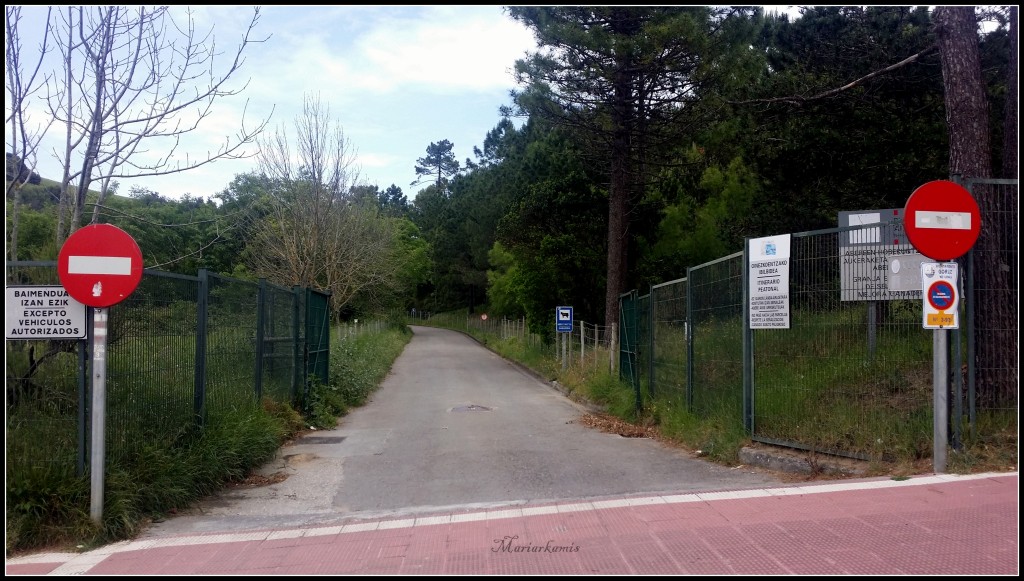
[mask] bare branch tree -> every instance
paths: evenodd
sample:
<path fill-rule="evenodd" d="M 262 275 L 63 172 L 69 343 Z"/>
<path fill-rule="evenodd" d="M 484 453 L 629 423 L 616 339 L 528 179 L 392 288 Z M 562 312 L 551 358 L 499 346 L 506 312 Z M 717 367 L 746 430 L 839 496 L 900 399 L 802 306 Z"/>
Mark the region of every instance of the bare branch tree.
<path fill-rule="evenodd" d="M 17 249 L 21 187 L 30 179 L 37 160 L 37 151 L 41 141 L 52 123 L 51 118 L 33 123 L 28 117 L 26 103 L 47 82 L 47 78 L 41 75 L 42 62 L 49 49 L 49 21 L 52 8 L 48 9 L 43 39 L 39 49 L 38 57 L 30 72 L 26 69 L 27 64 L 23 59 L 21 38 L 19 32 L 19 25 L 21 21 L 21 7 L 7 5 L 5 9 L 5 42 L 6 97 L 5 124 L 8 129 L 5 133 L 6 160 L 5 175 L 6 197 L 12 199 L 11 227 L 8 232 L 8 259 L 18 260 Z"/>
<path fill-rule="evenodd" d="M 395 235 L 392 222 L 378 213 L 376 206 L 359 206 L 348 193 L 358 181 L 354 150 L 340 126 L 332 123 L 330 111 L 319 99 L 306 96 L 302 113 L 294 122 L 294 138 L 282 127 L 261 141 L 260 170 L 271 186 L 264 213 L 253 227 L 246 258 L 252 271 L 279 284 L 309 286 L 330 290 L 335 316 L 358 295 L 393 284 L 397 276 L 398 264 L 393 254 Z"/>
<path fill-rule="evenodd" d="M 65 128 L 64 151 L 52 153 L 64 165 L 57 233 L 58 247 L 68 235 L 81 225 L 87 194 L 93 182 L 99 182 L 99 205 L 115 187 L 116 179 L 146 177 L 187 171 L 221 159 L 238 159 L 256 155 L 246 147 L 254 143 L 269 121 L 269 117 L 248 128 L 244 116 L 236 135 L 227 137 L 218 149 L 197 157 L 187 151 L 179 153 L 182 138 L 198 129 L 213 112 L 214 102 L 243 93 L 248 83 L 234 89 L 228 85 L 244 64 L 243 52 L 251 44 L 267 40 L 252 38 L 261 13 L 257 7 L 236 49 L 229 56 L 227 67 L 217 70 L 222 59 L 211 30 L 203 35 L 196 30 L 192 10 L 186 11 L 185 23 L 176 22 L 167 7 L 67 6 L 51 25 L 64 69 L 47 83 L 46 104 L 51 116 Z M 98 208 L 91 219 L 98 219 Z"/>

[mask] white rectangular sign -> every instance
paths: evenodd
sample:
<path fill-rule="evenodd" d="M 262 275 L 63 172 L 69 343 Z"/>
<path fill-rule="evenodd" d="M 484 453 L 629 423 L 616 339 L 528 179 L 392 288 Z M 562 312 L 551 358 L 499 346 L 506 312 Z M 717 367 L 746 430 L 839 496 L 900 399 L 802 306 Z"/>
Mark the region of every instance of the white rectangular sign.
<path fill-rule="evenodd" d="M 920 228 L 950 229 L 965 230 L 971 230 L 971 214 L 968 212 L 954 212 L 928 211 L 918 210 L 915 214 L 915 227 Z"/>
<path fill-rule="evenodd" d="M 6 339 L 23 340 L 68 339 L 84 339 L 87 333 L 86 316 L 87 309 L 85 305 L 70 297 L 63 286 L 7 286 L 6 291 Z"/>
<path fill-rule="evenodd" d="M 73 274 L 116 275 L 130 275 L 132 271 L 131 257 L 99 256 L 68 256 L 68 273 Z"/>
<path fill-rule="evenodd" d="M 750 329 L 790 328 L 789 265 L 791 241 L 791 234 L 752 239 L 749 242 L 749 297 Z"/>

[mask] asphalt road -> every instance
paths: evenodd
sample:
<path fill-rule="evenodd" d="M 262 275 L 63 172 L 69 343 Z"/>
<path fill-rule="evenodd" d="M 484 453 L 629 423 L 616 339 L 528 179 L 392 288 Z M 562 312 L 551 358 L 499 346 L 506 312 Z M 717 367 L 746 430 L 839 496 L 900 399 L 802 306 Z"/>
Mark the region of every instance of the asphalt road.
<path fill-rule="evenodd" d="M 341 419 L 337 429 L 312 433 L 281 449 L 277 457 L 259 471 L 265 475 L 287 475 L 283 481 L 259 487 L 226 489 L 179 515 L 148 527 L 142 537 L 336 523 L 350 518 L 376 518 L 451 510 L 474 510 L 490 506 L 633 495 L 761 488 L 781 484 L 774 474 L 745 467 L 731 468 L 713 464 L 651 440 L 603 433 L 575 421 L 586 411 L 552 388 L 458 332 L 426 327 L 413 327 L 415 335 L 370 401 Z"/>

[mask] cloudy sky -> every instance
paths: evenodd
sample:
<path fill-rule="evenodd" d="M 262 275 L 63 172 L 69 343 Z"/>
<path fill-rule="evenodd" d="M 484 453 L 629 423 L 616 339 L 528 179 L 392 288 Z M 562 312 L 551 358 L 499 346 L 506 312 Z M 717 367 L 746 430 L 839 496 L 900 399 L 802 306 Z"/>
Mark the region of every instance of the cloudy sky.
<path fill-rule="evenodd" d="M 413 168 L 430 143 L 449 139 L 460 162 L 473 157 L 472 150 L 501 119 L 497 108 L 510 103 L 509 90 L 516 87 L 511 73 L 515 60 L 536 47 L 532 33 L 503 13 L 501 6 L 264 6 L 253 37 L 270 39 L 245 49 L 245 63 L 235 79 L 235 89 L 249 82 L 242 94 L 216 102 L 213 114 L 179 146 L 179 156 L 204 157 L 236 132 L 245 106 L 247 119 L 254 121 L 272 114 L 270 128 L 286 127 L 289 133 L 307 95 L 319 95 L 353 147 L 363 182 L 385 189 L 394 182 L 411 199 L 422 186 L 409 186 L 417 177 Z M 175 199 L 186 193 L 206 198 L 223 190 L 236 175 L 255 169 L 254 160 L 222 160 L 191 171 L 164 176 L 120 180 L 119 193 L 126 195 L 134 184 Z M 254 9 L 243 6 L 191 6 L 198 31 L 213 30 L 219 50 L 230 51 L 236 48 Z M 38 43 L 45 7 L 24 7 L 20 33 L 26 53 Z M 61 127 L 51 127 L 48 137 L 54 139 L 39 152 L 39 172 L 48 179 L 60 179 L 61 166 L 51 153 L 61 136 Z M 186 6 L 173 7 L 176 17 L 185 15 Z"/>

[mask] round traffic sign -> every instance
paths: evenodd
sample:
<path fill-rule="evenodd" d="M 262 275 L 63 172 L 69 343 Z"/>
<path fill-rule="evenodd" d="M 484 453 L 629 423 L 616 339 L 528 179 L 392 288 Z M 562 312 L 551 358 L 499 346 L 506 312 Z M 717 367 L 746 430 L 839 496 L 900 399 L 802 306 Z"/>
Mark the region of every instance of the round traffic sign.
<path fill-rule="evenodd" d="M 918 252 L 927 257 L 939 261 L 950 261 L 966 254 L 975 243 L 980 233 L 981 219 L 977 203 L 968 191 L 959 185 L 947 180 L 936 180 L 925 184 L 916 189 L 909 198 L 904 210 L 904 229 L 909 240 Z"/>
<path fill-rule="evenodd" d="M 939 311 L 946 311 L 955 303 L 955 292 L 953 286 L 947 281 L 943 280 L 939 280 L 930 285 L 927 292 L 927 299 L 930 305 L 935 309 Z"/>
<path fill-rule="evenodd" d="M 94 307 L 108 307 L 122 301 L 136 289 L 142 277 L 143 263 L 141 251 L 135 240 L 123 230 L 109 224 L 94 224 L 78 229 L 65 241 L 58 255 L 58 274 L 62 284 L 72 298 L 86 305 Z"/>

